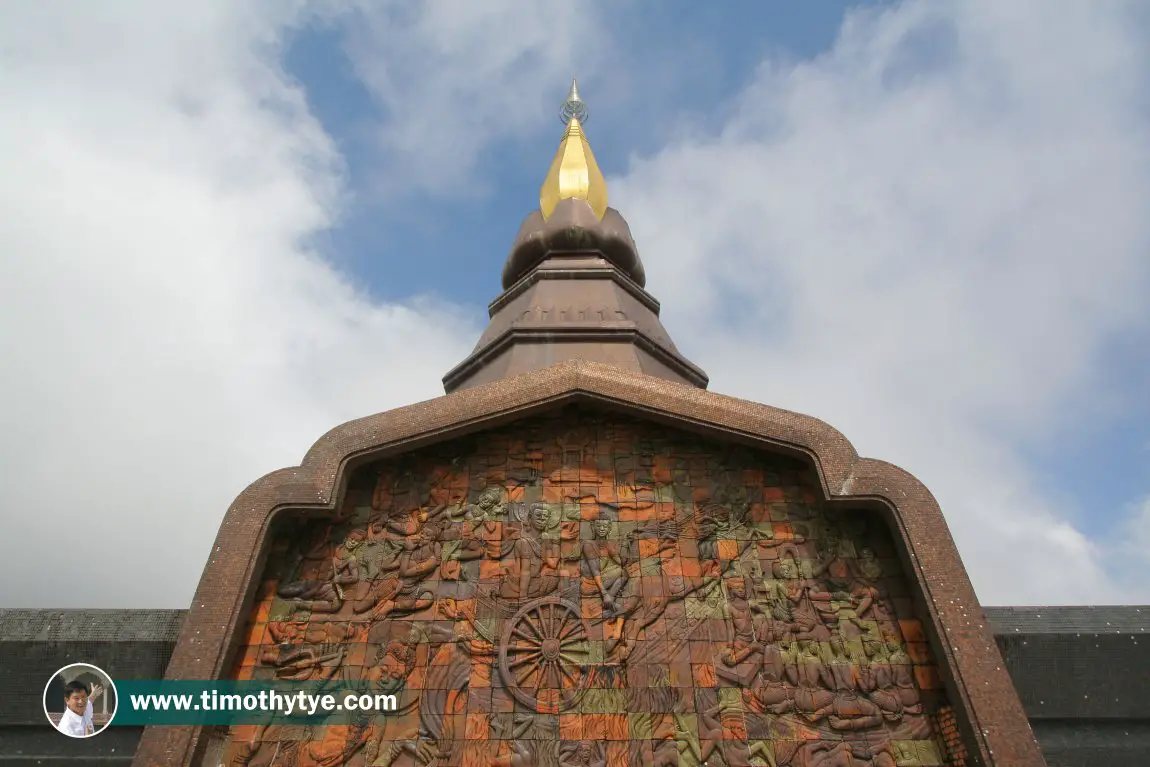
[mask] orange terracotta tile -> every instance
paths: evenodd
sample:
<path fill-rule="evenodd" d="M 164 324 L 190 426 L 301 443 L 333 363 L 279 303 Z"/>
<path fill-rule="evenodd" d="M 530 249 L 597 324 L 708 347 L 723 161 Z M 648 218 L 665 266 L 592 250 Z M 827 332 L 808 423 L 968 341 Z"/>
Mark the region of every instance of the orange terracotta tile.
<path fill-rule="evenodd" d="M 485 713 L 467 713 L 465 737 L 468 740 L 484 740 L 488 738 L 490 717 Z"/>
<path fill-rule="evenodd" d="M 395 714 L 387 716 L 384 721 L 384 738 L 388 740 L 408 740 L 417 738 L 420 726 L 418 711 L 414 711 L 406 714 Z"/>
<path fill-rule="evenodd" d="M 940 689 L 942 686 L 936 666 L 921 665 L 914 667 L 915 676 L 921 689 L 926 690 Z"/>
<path fill-rule="evenodd" d="M 735 740 L 744 741 L 747 739 L 747 735 L 745 723 L 741 715 L 737 717 L 732 716 L 723 718 L 722 729 L 722 739 L 727 740 Z"/>
<path fill-rule="evenodd" d="M 925 664 L 930 663 L 931 659 L 929 645 L 924 642 L 907 642 L 907 653 L 914 664 Z"/>
<path fill-rule="evenodd" d="M 617 742 L 613 741 L 608 743 L 607 752 L 607 767 L 629 767 L 629 763 L 628 744 L 624 742 Z"/>
<path fill-rule="evenodd" d="M 462 757 L 459 763 L 461 767 L 489 767 L 494 763 L 492 759 L 491 753 L 495 744 L 491 742 L 479 741 L 470 741 L 462 744 Z"/>
<path fill-rule="evenodd" d="M 536 695 L 537 701 L 536 709 L 538 713 L 544 713 L 548 714 L 557 713 L 559 709 L 560 697 L 560 691 L 555 689 L 543 689 L 537 691 Z"/>
<path fill-rule="evenodd" d="M 630 739 L 628 718 L 626 714 L 610 714 L 604 715 L 606 718 L 606 739 L 613 741 L 626 741 Z"/>
<path fill-rule="evenodd" d="M 902 635 L 907 642 L 924 642 L 925 638 L 923 631 L 921 622 L 914 619 L 899 620 L 899 623 Z"/>
<path fill-rule="evenodd" d="M 714 667 L 708 663 L 703 664 L 692 664 L 692 675 L 696 687 L 710 688 L 716 686 L 716 679 Z"/>
<path fill-rule="evenodd" d="M 765 502 L 780 502 L 786 500 L 785 494 L 782 488 L 778 487 L 769 486 L 763 488 L 763 497 Z"/>
<path fill-rule="evenodd" d="M 487 688 L 491 686 L 491 675 L 492 667 L 482 662 L 472 664 L 469 687 L 474 688 Z"/>
<path fill-rule="evenodd" d="M 482 559 L 480 562 L 480 567 L 479 580 L 486 582 L 497 582 L 503 577 L 505 570 L 505 565 L 501 562 L 497 560 L 487 559 Z"/>
<path fill-rule="evenodd" d="M 243 644 L 250 645 L 258 645 L 262 643 L 263 638 L 266 628 L 266 622 L 255 622 L 247 625 L 241 640 Z"/>
<path fill-rule="evenodd" d="M 583 740 L 582 714 L 562 714 L 559 718 L 561 740 Z"/>
<path fill-rule="evenodd" d="M 582 720 L 583 738 L 589 740 L 606 740 L 607 732 L 607 724 L 606 715 L 602 714 L 584 714 Z"/>
<path fill-rule="evenodd" d="M 449 714 L 457 714 L 465 712 L 466 708 L 467 693 L 466 690 L 458 690 L 454 689 L 448 691 L 445 712 Z"/>
<path fill-rule="evenodd" d="M 648 558 L 656 556 L 659 550 L 659 541 L 654 539 L 639 539 L 639 549 L 640 557 L 644 558 Z"/>

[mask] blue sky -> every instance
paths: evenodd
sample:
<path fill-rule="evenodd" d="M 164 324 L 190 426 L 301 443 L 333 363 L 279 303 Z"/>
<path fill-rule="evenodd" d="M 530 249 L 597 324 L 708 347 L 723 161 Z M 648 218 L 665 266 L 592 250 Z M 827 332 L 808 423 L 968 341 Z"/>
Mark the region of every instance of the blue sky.
<path fill-rule="evenodd" d="M 306 27 L 288 42 L 284 68 L 304 86 L 310 108 L 346 158 L 350 193 L 355 197 L 339 227 L 330 233 L 329 254 L 344 261 L 374 295 L 393 300 L 432 290 L 457 303 L 483 305 L 497 293 L 500 262 L 537 190 L 557 142 L 558 124 L 536 124 L 528 134 L 489 146 L 478 160 L 479 188 L 466 185 L 446 195 L 405 194 L 380 200 L 373 128 L 388 116 L 359 77 L 347 49 L 349 32 L 345 20 Z M 583 91 L 592 95 L 599 80 L 612 80 L 612 103 L 595 102 L 591 133 L 597 158 L 606 173 L 624 173 L 632 156 L 656 153 L 677 125 L 665 122 L 669 113 L 685 124 L 716 128 L 714 113 L 722 113 L 767 55 L 800 59 L 816 57 L 831 47 L 847 10 L 883 5 L 879 3 L 791 3 L 786 7 L 745 3 L 736 13 L 724 7 L 677 1 L 652 5 L 630 2 L 603 9 L 602 24 L 627 43 L 626 63 L 644 62 L 664 69 L 652 78 L 636 79 L 631 71 L 605 70 L 583 80 Z M 557 115 L 567 84 L 556 82 L 550 100 L 535 99 L 530 108 Z M 420 252 L 421 259 L 378 258 L 381 249 Z M 595 70 L 593 61 L 581 61 L 575 52 L 571 76 L 580 75 L 580 69 Z M 461 98 L 454 119 L 466 120 L 468 106 Z M 474 98 L 483 98 L 484 82 L 474 82 Z M 439 275 L 433 282 L 428 279 L 429 268 Z"/>
<path fill-rule="evenodd" d="M 324 0 L 176 5 L 120 0 L 78 10 L 49 1 L 0 11 L 1 179 L 0 340 L 9 351 L 1 392 L 13 407 L 0 436 L 1 606 L 186 606 L 227 505 L 250 480 L 294 462 L 334 423 L 441 394 L 440 377 L 475 344 L 512 238 L 532 207 L 561 133 L 556 113 L 574 73 L 592 113 L 587 130 L 616 206 L 631 224 L 668 329 L 684 353 L 710 373 L 714 390 L 814 414 L 841 429 L 862 453 L 904 465 L 937 495 L 981 598 L 987 603 L 1146 602 L 1150 597 L 1150 258 L 1149 24 L 1140 3 L 1052 6 L 1039 0 L 870 3 L 666 3 L 386 2 Z M 105 557 L 83 584 L 51 572 L 24 583 L 41 555 L 20 541 L 48 539 L 63 529 Z"/>
<path fill-rule="evenodd" d="M 519 140 L 495 145 L 479 159 L 479 193 L 467 187 L 452 196 L 413 195 L 382 201 L 374 195 L 372 129 L 384 116 L 357 75 L 346 50 L 347 30 L 335 25 L 317 25 L 302 31 L 288 46 L 285 69 L 304 86 L 312 112 L 336 142 L 347 163 L 349 191 L 354 198 L 326 244 L 329 256 L 341 262 L 375 297 L 396 300 L 431 291 L 481 317 L 488 301 L 498 294 L 500 265 L 526 208 L 534 200 L 560 130 L 547 124 Z M 745 4 L 736 11 L 726 7 L 678 1 L 637 8 L 633 2 L 606 11 L 603 21 L 635 44 L 628 52 L 630 60 L 666 62 L 674 76 L 661 76 L 653 85 L 627 76 L 624 109 L 604 113 L 595 102 L 595 81 L 584 80 L 582 90 L 594 107 L 594 121 L 588 126 L 598 161 L 608 175 L 625 174 L 632 157 L 656 153 L 667 139 L 667 113 L 690 125 L 715 129 L 714 113 L 722 114 L 765 59 L 800 60 L 817 58 L 833 46 L 847 11 L 876 10 L 893 3 L 853 2 Z M 1031 460 L 1054 492 L 1068 497 L 1088 522 L 1108 529 L 1146 489 L 1145 469 L 1150 451 L 1150 425 L 1144 399 L 1133 398 L 1099 424 L 1080 426 L 1074 441 L 1031 445 Z M 1130 378 L 1150 382 L 1150 368 L 1137 349 L 1124 348 L 1119 339 L 1112 354 L 1115 367 L 1130 366 Z M 544 111 L 556 109 L 565 91 L 557 82 L 552 100 L 539 105 Z M 458 119 L 466 119 L 467 105 L 459 103 Z M 652 269 L 658 269 L 658 253 L 649 254 Z M 483 83 L 476 82 L 476 96 L 482 99 Z M 394 257 L 380 258 L 380 250 L 388 250 Z"/>

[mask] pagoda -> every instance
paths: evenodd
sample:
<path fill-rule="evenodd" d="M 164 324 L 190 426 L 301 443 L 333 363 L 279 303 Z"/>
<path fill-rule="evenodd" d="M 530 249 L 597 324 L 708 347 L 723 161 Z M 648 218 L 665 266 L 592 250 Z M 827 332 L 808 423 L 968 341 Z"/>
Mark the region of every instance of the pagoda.
<path fill-rule="evenodd" d="M 607 185 L 585 133 L 588 111 L 574 83 L 561 111 L 565 129 L 534 209 L 523 223 L 502 271 L 502 293 L 490 304 L 490 323 L 471 354 L 444 376 L 445 396 L 338 425 L 310 448 L 301 465 L 271 473 L 248 487 L 228 510 L 167 671 L 171 679 L 240 679 L 356 686 L 395 695 L 398 707 L 324 722 L 146 729 L 134 762 L 139 765 L 596 767 L 704 765 L 794 767 L 1040 767 L 1042 757 L 936 500 L 916 478 L 889 463 L 860 457 L 842 434 L 815 418 L 707 391 L 708 376 L 680 352 L 663 326 L 628 224 L 608 203 Z"/>

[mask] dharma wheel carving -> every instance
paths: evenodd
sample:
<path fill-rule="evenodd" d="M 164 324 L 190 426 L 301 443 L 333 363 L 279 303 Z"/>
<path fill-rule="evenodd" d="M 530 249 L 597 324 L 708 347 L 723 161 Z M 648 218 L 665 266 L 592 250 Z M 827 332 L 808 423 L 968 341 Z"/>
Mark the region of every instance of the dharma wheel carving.
<path fill-rule="evenodd" d="M 576 605 L 557 597 L 545 597 L 529 603 L 520 609 L 507 624 L 499 649 L 499 666 L 502 677 L 512 695 L 523 704 L 541 713 L 557 713 L 574 707 L 590 683 L 588 627 Z"/>

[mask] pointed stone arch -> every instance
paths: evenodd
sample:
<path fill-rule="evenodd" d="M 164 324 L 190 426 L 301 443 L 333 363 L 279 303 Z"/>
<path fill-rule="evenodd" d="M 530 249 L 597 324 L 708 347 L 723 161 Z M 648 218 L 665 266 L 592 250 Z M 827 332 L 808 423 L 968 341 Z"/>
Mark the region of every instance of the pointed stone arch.
<path fill-rule="evenodd" d="M 874 510 L 888 522 L 916 596 L 921 601 L 926 637 L 940 666 L 947 695 L 954 709 L 958 734 L 973 764 L 1040 765 L 1044 762 L 936 500 L 910 473 L 884 461 L 862 458 L 842 434 L 819 419 L 596 363 L 572 361 L 342 424 L 321 437 L 306 454 L 301 465 L 268 474 L 244 490 L 226 513 L 166 674 L 173 679 L 215 679 L 228 672 L 268 552 L 270 523 L 284 510 L 309 510 L 317 514 L 334 512 L 353 470 L 365 463 L 492 428 L 567 404 L 581 404 L 625 413 L 717 439 L 802 458 L 813 467 L 826 502 Z M 147 728 L 135 764 L 188 764 L 204 748 L 201 728 Z"/>

